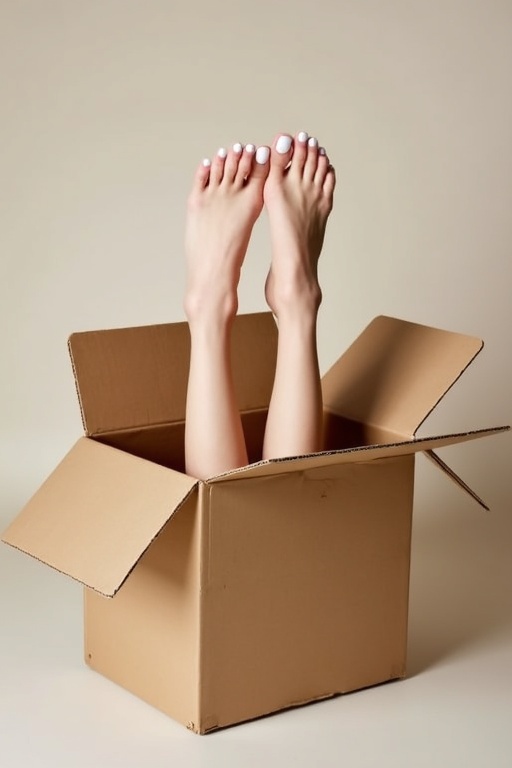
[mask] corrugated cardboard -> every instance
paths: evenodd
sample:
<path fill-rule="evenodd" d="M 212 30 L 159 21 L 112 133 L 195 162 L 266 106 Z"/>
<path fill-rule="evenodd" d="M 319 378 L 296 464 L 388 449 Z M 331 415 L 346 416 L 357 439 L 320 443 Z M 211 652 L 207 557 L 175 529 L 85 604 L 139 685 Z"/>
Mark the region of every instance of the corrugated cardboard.
<path fill-rule="evenodd" d="M 271 313 L 238 316 L 233 333 L 234 378 L 252 464 L 202 482 L 185 474 L 183 441 L 189 350 L 188 326 L 184 323 L 74 334 L 69 342 L 85 432 L 5 533 L 2 540 L 82 582 L 85 587 L 85 659 L 90 666 L 199 733 L 317 699 L 402 677 L 405 673 L 411 525 L 415 453 L 422 452 L 482 504 L 474 492 L 434 453 L 434 449 L 502 431 L 506 427 L 418 438 L 415 431 L 482 348 L 480 340 L 386 317 L 376 318 L 323 378 L 326 450 L 319 454 L 268 461 L 259 461 L 275 366 L 277 333 Z"/>

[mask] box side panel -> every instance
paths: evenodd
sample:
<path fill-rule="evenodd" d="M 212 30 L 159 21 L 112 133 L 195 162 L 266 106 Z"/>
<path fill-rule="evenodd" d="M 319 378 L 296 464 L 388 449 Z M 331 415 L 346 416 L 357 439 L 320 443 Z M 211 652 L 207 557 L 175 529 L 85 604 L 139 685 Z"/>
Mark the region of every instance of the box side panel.
<path fill-rule="evenodd" d="M 332 451 L 348 450 L 365 446 L 388 445 L 410 439 L 408 435 L 402 435 L 361 422 L 352 421 L 329 411 L 324 411 L 323 418 L 323 451 Z"/>
<path fill-rule="evenodd" d="M 212 486 L 208 582 L 204 584 L 202 714 L 206 729 L 218 727 L 333 694 L 346 692 L 403 676 L 405 672 L 414 456 L 403 456 L 363 464 L 326 467 L 287 475 Z"/>
<path fill-rule="evenodd" d="M 184 474 L 185 470 L 184 447 L 184 422 L 156 425 L 148 427 L 128 429 L 102 433 L 93 438 L 98 442 L 114 447 L 125 452 Z"/>
<path fill-rule="evenodd" d="M 198 721 L 198 694 L 199 578 L 200 534 L 197 506 L 192 498 L 178 511 L 143 557 L 122 588 L 113 599 L 107 599 L 89 589 L 85 589 L 85 660 L 92 668 L 180 722 L 187 726 Z"/>

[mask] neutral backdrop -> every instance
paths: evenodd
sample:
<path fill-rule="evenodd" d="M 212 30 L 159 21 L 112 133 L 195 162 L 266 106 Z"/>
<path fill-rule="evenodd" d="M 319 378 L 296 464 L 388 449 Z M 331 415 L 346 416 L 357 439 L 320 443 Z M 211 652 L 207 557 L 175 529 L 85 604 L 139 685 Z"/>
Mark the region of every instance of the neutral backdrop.
<path fill-rule="evenodd" d="M 511 423 L 512 233 L 512 2 L 508 0 L 267 0 L 87 0 L 0 0 L 0 270 L 1 374 L 0 383 L 0 528 L 7 524 L 82 432 L 66 346 L 71 331 L 182 320 L 184 206 L 193 170 L 202 157 L 236 141 L 269 144 L 276 132 L 306 130 L 326 146 L 337 171 L 338 188 L 321 264 L 324 298 L 318 334 L 323 371 L 375 315 L 382 313 L 483 337 L 487 347 L 424 426 L 427 433 Z M 293 711 L 199 738 L 85 668 L 81 660 L 81 587 L 4 546 L 0 548 L 0 765 L 5 766 L 262 766 L 512 766 L 512 437 L 508 434 L 448 449 L 441 454 L 492 507 L 487 514 L 423 458 L 418 456 L 411 585 L 409 679 Z M 270 259 L 265 216 L 256 226 L 240 289 L 241 312 L 264 310 L 263 283 Z"/>

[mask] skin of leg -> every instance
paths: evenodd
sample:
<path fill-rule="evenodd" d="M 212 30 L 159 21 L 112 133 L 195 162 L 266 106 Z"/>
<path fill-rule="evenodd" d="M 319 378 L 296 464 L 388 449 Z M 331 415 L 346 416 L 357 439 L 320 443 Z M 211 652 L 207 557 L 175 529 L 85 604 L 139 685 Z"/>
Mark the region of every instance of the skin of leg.
<path fill-rule="evenodd" d="M 231 323 L 222 321 L 215 325 L 191 324 L 191 354 L 187 395 L 185 438 L 185 462 L 187 474 L 203 480 L 248 463 L 247 453 L 240 415 L 238 410 L 231 371 L 230 346 Z"/>
<path fill-rule="evenodd" d="M 335 177 L 324 150 L 320 152 L 316 140 L 301 132 L 290 144 L 278 137 L 272 146 L 271 168 L 265 187 L 265 202 L 269 216 L 272 246 L 272 263 L 266 285 L 267 301 L 277 319 L 279 334 L 275 379 L 269 409 L 263 447 L 263 458 L 267 459 L 311 453 L 322 450 L 322 399 L 316 337 L 317 314 L 322 299 L 317 274 L 317 266 L 323 242 L 328 215 L 332 209 Z"/>
<path fill-rule="evenodd" d="M 289 316 L 278 321 L 279 329 L 279 336 L 275 378 L 265 431 L 263 450 L 263 458 L 267 459 L 313 453 L 322 450 L 322 398 L 316 341 L 316 316 L 311 315 L 306 318 Z"/>
<path fill-rule="evenodd" d="M 221 150 L 210 164 L 206 161 L 198 168 L 188 203 L 185 243 L 188 277 L 184 304 L 191 335 L 191 353 L 187 395 L 185 435 L 185 467 L 188 474 L 202 480 L 246 464 L 248 460 L 241 420 L 236 400 L 231 367 L 230 349 L 231 329 L 238 305 L 237 290 L 241 268 L 253 226 L 263 207 L 263 186 L 269 170 L 268 149 L 260 148 L 257 153 L 253 145 L 236 145 L 227 152 Z"/>

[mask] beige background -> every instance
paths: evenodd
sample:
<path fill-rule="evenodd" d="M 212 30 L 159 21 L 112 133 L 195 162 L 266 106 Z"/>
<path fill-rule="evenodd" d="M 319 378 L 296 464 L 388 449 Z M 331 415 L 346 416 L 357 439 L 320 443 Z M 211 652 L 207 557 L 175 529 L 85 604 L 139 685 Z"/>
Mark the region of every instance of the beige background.
<path fill-rule="evenodd" d="M 512 3 L 508 0 L 284 0 L 280 2 L 149 0 L 0 0 L 0 303 L 2 375 L 0 381 L 2 527 L 82 432 L 65 342 L 71 331 L 181 320 L 184 277 L 182 246 L 184 204 L 194 167 L 201 158 L 234 141 L 268 143 L 277 131 L 308 130 L 327 147 L 338 174 L 338 190 L 321 266 L 325 295 L 319 330 L 321 364 L 324 370 L 374 315 L 383 313 L 484 337 L 487 348 L 430 419 L 424 431 L 456 430 L 511 422 L 512 150 Z M 0 553 L 2 630 L 0 641 L 0 732 L 10 765 L 168 765 L 169 751 L 194 765 L 236 765 L 263 764 L 307 764 L 338 765 L 340 755 L 354 765 L 420 765 L 509 766 L 512 755 L 509 717 L 512 707 L 511 439 L 509 435 L 454 448 L 441 454 L 491 505 L 488 516 L 420 457 L 418 463 L 411 603 L 410 680 L 238 728 L 199 742 L 159 715 L 81 668 L 79 588 L 3 547 Z M 269 262 L 265 218 L 256 227 L 240 290 L 242 312 L 265 309 L 262 286 Z"/>

